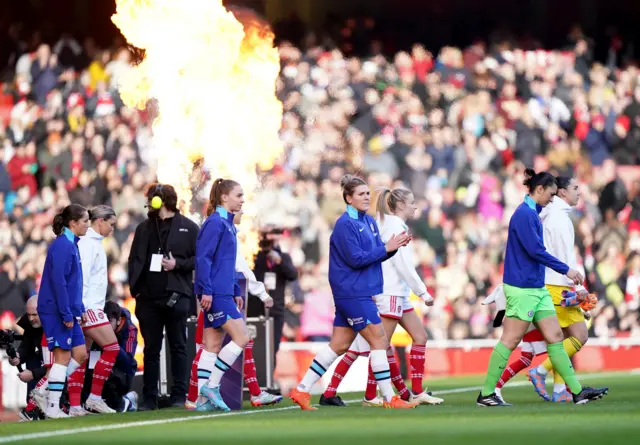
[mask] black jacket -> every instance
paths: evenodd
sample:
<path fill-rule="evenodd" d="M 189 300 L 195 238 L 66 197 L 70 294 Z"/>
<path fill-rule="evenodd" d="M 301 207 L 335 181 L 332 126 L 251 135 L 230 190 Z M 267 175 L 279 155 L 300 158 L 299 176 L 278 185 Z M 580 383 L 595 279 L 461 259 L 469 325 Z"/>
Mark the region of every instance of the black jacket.
<path fill-rule="evenodd" d="M 42 345 L 43 331 L 42 327 L 38 328 L 34 328 L 29 321 L 26 313 L 18 320 L 17 325 L 24 329 L 22 341 L 17 350 L 20 357 L 21 364 L 25 364 L 27 369 L 33 372 L 34 382 L 38 382 L 46 373 L 46 369 L 43 364 L 42 349 Z"/>
<path fill-rule="evenodd" d="M 196 240 L 199 230 L 198 224 L 180 214 L 176 213 L 166 244 L 166 252 L 171 252 L 176 261 L 176 268 L 168 273 L 167 286 L 167 292 L 174 292 L 193 297 L 193 273 L 195 266 Z M 155 233 L 154 221 L 148 218 L 137 226 L 131 248 L 128 264 L 128 278 L 132 296 L 137 297 L 142 293 L 138 286 L 148 260 L 154 252 L 148 252 L 149 236 Z"/>
<path fill-rule="evenodd" d="M 265 273 L 272 272 L 276 274 L 276 288 L 272 290 L 267 289 L 267 293 L 274 299 L 274 305 L 270 312 L 273 315 L 283 315 L 285 306 L 285 291 L 286 283 L 290 281 L 294 281 L 299 277 L 296 269 L 289 254 L 280 252 L 279 248 L 274 248 L 281 255 L 281 260 L 280 265 L 268 264 L 266 252 L 260 251 L 257 255 L 254 262 L 254 272 L 257 280 L 264 283 Z M 250 296 L 247 309 L 247 316 L 254 317 L 264 315 L 264 307 L 260 299 L 254 296 Z"/>

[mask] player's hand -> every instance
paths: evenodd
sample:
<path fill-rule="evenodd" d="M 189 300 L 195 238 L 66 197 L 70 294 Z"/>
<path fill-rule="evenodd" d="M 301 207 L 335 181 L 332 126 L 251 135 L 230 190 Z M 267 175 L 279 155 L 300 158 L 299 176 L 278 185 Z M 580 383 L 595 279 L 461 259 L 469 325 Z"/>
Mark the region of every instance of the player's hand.
<path fill-rule="evenodd" d="M 573 269 L 569 269 L 569 270 L 566 274 L 566 276 L 570 279 L 576 284 L 582 284 L 584 280 L 584 277 L 577 271 Z"/>
<path fill-rule="evenodd" d="M 592 318 L 591 313 L 589 311 L 585 311 L 583 314 L 586 321 L 590 320 Z"/>
<path fill-rule="evenodd" d="M 425 305 L 430 307 L 434 305 L 434 300 L 432 296 L 427 292 L 427 293 L 421 296 L 425 304 Z"/>
<path fill-rule="evenodd" d="M 589 295 L 589 294 L 586 289 L 579 289 L 581 290 L 577 290 L 576 293 L 578 297 L 579 302 L 582 302 L 586 300 Z"/>
<path fill-rule="evenodd" d="M 169 252 L 169 257 L 168 259 L 163 257 L 161 264 L 164 270 L 167 271 L 172 271 L 176 266 L 176 259 L 174 258 L 173 257 L 171 252 Z"/>
<path fill-rule="evenodd" d="M 28 370 L 26 370 L 19 373 L 18 374 L 19 379 L 23 382 L 26 383 L 27 383 L 33 380 L 34 378 L 32 371 Z"/>
<path fill-rule="evenodd" d="M 202 295 L 200 302 L 202 309 L 202 310 L 207 311 L 211 308 L 212 302 L 212 296 L 210 295 Z"/>
<path fill-rule="evenodd" d="M 16 352 L 16 357 L 14 358 L 10 358 L 9 361 L 10 365 L 13 366 L 18 366 L 20 363 L 20 357 L 18 352 Z"/>
<path fill-rule="evenodd" d="M 268 296 L 263 302 L 265 308 L 272 308 L 274 305 L 274 301 L 272 297 L 270 296 Z"/>
<path fill-rule="evenodd" d="M 83 311 L 81 318 L 81 326 L 84 326 L 88 321 L 88 317 L 86 313 L 84 312 Z"/>
<path fill-rule="evenodd" d="M 244 300 L 242 297 L 238 296 L 236 297 L 234 297 L 234 299 L 236 303 L 239 310 L 242 310 L 244 305 Z"/>
<path fill-rule="evenodd" d="M 69 321 L 67 322 L 63 322 L 64 325 L 69 329 L 73 328 L 73 323 L 74 325 L 73 321 Z"/>
<path fill-rule="evenodd" d="M 396 251 L 401 247 L 405 246 L 411 239 L 410 235 L 405 232 L 396 235 L 395 234 L 389 239 L 385 245 L 386 250 L 388 253 Z"/>

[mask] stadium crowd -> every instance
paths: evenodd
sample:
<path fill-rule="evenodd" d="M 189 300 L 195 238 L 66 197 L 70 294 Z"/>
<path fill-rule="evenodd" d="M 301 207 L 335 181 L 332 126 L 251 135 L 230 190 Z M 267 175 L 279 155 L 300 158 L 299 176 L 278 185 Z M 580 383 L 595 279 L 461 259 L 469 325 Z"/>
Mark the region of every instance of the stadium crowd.
<path fill-rule="evenodd" d="M 601 297 L 590 326 L 592 336 L 607 337 L 640 334 L 640 71 L 634 66 L 618 67 L 612 57 L 606 65 L 592 62 L 589 39 L 578 36 L 565 51 L 525 51 L 505 42 L 488 47 L 480 41 L 464 49 L 444 46 L 435 57 L 420 44 L 385 58 L 374 43 L 369 56 L 358 58 L 321 46 L 310 35 L 303 50 L 284 41 L 280 45 L 282 68 L 276 91 L 285 108 L 281 132 L 284 154 L 274 168 L 263 176 L 263 187 L 257 199 L 266 222 L 286 229 L 279 242 L 299 270 L 299 280 L 289 287 L 285 334 L 289 340 L 330 335 L 333 310 L 327 278 L 329 233 L 336 218 L 345 210 L 338 181 L 345 171 L 360 173 L 374 187 L 404 184 L 415 193 L 420 213 L 411 225 L 419 260 L 418 268 L 436 302 L 423 319 L 431 339 L 485 338 L 497 335 L 491 329 L 492 309 L 479 303 L 500 280 L 508 220 L 526 192 L 522 185 L 524 166 L 575 177 L 580 181 L 582 200 L 572 217 L 576 226 L 578 258 L 587 276 L 587 287 Z M 151 139 L 152 112 L 125 108 L 117 93 L 118 81 L 128 69 L 133 55 L 125 47 L 98 49 L 92 41 L 79 42 L 67 34 L 52 45 L 16 40 L 10 71 L 0 94 L 0 312 L 22 314 L 27 298 L 37 291 L 48 243 L 55 237 L 49 225 L 58 209 L 71 202 L 87 206 L 110 204 L 118 214 L 114 235 L 105 241 L 109 262 L 109 299 L 130 303 L 126 265 L 135 226 L 146 217 L 144 186 L 155 181 L 156 160 Z M 203 211 L 207 196 L 197 193 L 193 210 Z"/>

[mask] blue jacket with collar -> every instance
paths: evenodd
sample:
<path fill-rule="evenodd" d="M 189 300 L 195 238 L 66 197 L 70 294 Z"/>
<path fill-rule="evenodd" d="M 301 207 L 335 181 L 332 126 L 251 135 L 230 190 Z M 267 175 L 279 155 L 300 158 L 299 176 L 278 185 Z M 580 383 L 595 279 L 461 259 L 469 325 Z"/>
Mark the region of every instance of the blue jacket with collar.
<path fill-rule="evenodd" d="M 380 232 L 374 219 L 366 213 L 358 211 L 349 205 L 346 212 L 338 218 L 330 238 L 329 279 L 334 299 L 345 299 L 363 297 L 372 297 L 381 293 L 383 289 L 382 262 L 391 257 L 395 252 L 387 253 L 385 246 L 380 237 Z"/>
<path fill-rule="evenodd" d="M 77 245 L 80 238 L 73 234 L 69 229 L 65 228 L 62 234 L 57 237 L 49 246 L 42 276 L 38 297 L 38 314 L 55 314 L 60 316 L 63 322 L 69 322 L 76 318 L 81 317 L 85 309 L 82 301 L 83 283 L 81 260 Z"/>
<path fill-rule="evenodd" d="M 240 296 L 240 289 L 236 277 L 237 236 L 235 227 L 233 223 L 234 215 L 219 205 L 214 212 L 203 223 L 196 242 L 196 255 L 194 289 L 196 295 L 227 296 Z"/>
<path fill-rule="evenodd" d="M 563 275 L 568 272 L 569 267 L 547 252 L 543 238 L 543 227 L 539 215 L 542 209 L 528 194 L 524 201 L 516 210 L 511 218 L 509 225 L 504 268 L 503 283 L 520 288 L 543 288 L 545 284 L 545 266 Z"/>

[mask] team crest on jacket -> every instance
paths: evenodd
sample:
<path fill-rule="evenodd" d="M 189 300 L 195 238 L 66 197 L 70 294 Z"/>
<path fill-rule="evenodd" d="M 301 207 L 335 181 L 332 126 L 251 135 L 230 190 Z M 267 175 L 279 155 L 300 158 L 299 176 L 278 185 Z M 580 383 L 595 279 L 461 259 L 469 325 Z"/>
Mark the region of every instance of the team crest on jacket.
<path fill-rule="evenodd" d="M 373 223 L 370 223 L 370 227 L 372 232 L 375 237 L 376 235 L 376 233 L 375 228 Z"/>

